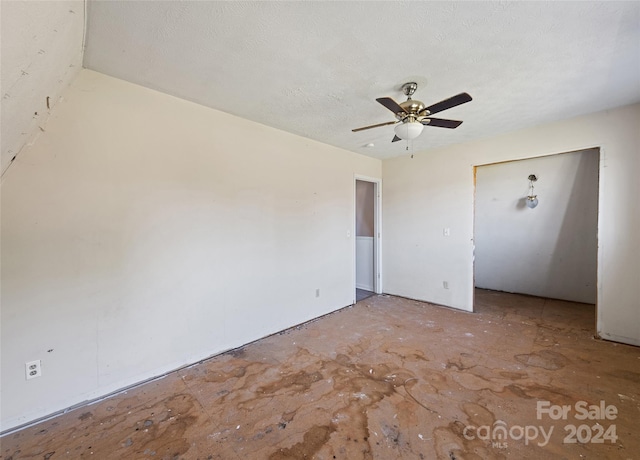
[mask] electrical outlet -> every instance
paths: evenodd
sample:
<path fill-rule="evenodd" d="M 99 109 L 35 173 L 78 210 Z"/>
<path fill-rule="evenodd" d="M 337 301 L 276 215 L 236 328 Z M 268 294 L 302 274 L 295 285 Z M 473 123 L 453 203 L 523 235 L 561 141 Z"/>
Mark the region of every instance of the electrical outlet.
<path fill-rule="evenodd" d="M 450 227 L 449 229 L 448 227 L 443 229 L 443 236 L 448 237 L 450 236 Z"/>
<path fill-rule="evenodd" d="M 27 362 L 25 363 L 26 379 L 29 380 L 37 377 L 41 377 L 42 375 L 41 360 L 34 360 L 36 361 Z"/>
<path fill-rule="evenodd" d="M 445 289 L 449 289 L 449 285 L 448 281 L 443 281 L 443 288 Z"/>

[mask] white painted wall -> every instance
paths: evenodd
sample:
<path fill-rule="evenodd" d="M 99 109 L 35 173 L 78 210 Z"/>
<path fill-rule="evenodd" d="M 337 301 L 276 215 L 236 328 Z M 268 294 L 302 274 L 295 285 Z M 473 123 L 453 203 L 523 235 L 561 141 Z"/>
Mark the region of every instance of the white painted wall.
<path fill-rule="evenodd" d="M 45 127 L 50 111 L 47 107 L 47 97 L 49 97 L 49 106 L 53 107 L 64 90 L 81 69 L 83 54 L 83 38 L 85 22 L 85 0 L 55 1 L 2 1 L 0 8 L 1 24 L 1 122 L 0 161 L 2 174 L 7 169 L 13 157 L 17 155 L 26 143 L 32 141 Z"/>
<path fill-rule="evenodd" d="M 356 288 L 371 291 L 375 291 L 374 276 L 374 237 L 356 236 Z"/>
<path fill-rule="evenodd" d="M 475 210 L 475 279 L 477 287 L 587 303 L 596 303 L 597 253 L 597 214 L 599 155 L 596 149 L 530 159 L 482 166 L 476 171 Z M 529 188 L 528 177 L 532 173 L 539 178 L 534 184 L 534 194 L 538 195 L 539 205 L 534 209 L 527 208 L 525 203 Z"/>
<path fill-rule="evenodd" d="M 607 339 L 640 345 L 640 199 L 640 103 L 629 106 L 596 113 L 481 140 L 416 154 L 413 160 L 407 156 L 383 161 L 384 192 L 383 197 L 383 243 L 385 250 L 384 286 L 386 292 L 428 301 L 470 311 L 473 307 L 473 225 L 474 191 L 473 166 L 483 164 L 535 157 L 601 146 L 600 183 L 598 222 L 598 334 Z M 443 227 L 451 228 L 451 237 L 443 237 Z M 442 280 L 449 280 L 449 289 L 443 289 Z"/>
<path fill-rule="evenodd" d="M 2 185 L 2 429 L 6 429 L 184 365 L 353 303 L 355 267 L 352 233 L 354 210 L 354 174 L 380 178 L 380 161 L 273 129 L 84 69 L 52 114 L 46 133 L 20 155 L 5 175 Z M 42 358 L 43 377 L 25 382 L 24 362 Z"/>

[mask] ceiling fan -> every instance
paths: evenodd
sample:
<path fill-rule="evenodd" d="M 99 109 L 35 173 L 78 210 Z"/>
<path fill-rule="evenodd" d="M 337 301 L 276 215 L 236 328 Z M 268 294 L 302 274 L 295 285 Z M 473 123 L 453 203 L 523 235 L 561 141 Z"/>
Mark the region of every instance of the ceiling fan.
<path fill-rule="evenodd" d="M 402 140 L 411 140 L 417 138 L 421 133 L 425 125 L 453 129 L 458 127 L 462 121 L 444 119 L 431 117 L 434 114 L 468 102 L 472 100 L 471 96 L 466 93 L 461 93 L 450 98 L 427 107 L 420 101 L 411 98 L 418 86 L 416 82 L 408 82 L 401 87 L 408 100 L 399 104 L 390 97 L 377 98 L 376 100 L 385 107 L 394 113 L 397 120 L 363 127 L 351 130 L 357 132 L 368 129 L 390 125 L 396 125 L 394 129 L 395 135 L 391 142 Z"/>

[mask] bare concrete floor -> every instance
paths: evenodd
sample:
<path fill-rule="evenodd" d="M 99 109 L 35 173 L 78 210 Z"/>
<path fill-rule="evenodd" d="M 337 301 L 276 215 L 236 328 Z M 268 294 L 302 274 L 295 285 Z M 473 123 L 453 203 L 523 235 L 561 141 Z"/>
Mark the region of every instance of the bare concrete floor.
<path fill-rule="evenodd" d="M 2 438 L 0 458 L 5 460 L 75 458 L 120 459 L 449 459 L 571 459 L 640 458 L 640 349 L 593 339 L 595 316 L 593 306 L 478 290 L 475 315 L 390 296 L 376 296 L 310 324 L 265 339 L 138 388 Z M 615 419 L 610 408 L 608 418 L 588 405 L 615 406 Z M 562 414 L 561 406 L 568 406 L 563 420 L 550 417 Z M 551 411 L 537 414 L 538 405 Z M 586 411 L 593 419 L 579 420 Z"/>

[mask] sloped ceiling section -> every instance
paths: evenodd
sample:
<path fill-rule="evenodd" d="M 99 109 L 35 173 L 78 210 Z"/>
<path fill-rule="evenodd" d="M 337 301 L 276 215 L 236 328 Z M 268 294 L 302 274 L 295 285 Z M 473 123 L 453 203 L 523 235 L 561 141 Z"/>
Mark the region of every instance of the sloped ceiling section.
<path fill-rule="evenodd" d="M 26 143 L 32 141 L 45 126 L 50 110 L 54 106 L 63 90 L 82 67 L 83 40 L 85 21 L 85 0 L 69 1 L 2 1 L 0 12 L 1 16 L 1 92 L 2 96 L 1 113 L 1 166 L 3 174 Z"/>
<path fill-rule="evenodd" d="M 462 142 L 640 101 L 640 2 L 304 2 L 180 1 L 162 2 L 89 0 L 85 67 L 322 142 L 381 159 L 405 154 L 407 147 L 416 151 Z M 393 115 L 374 100 L 385 95 L 404 101 L 400 86 L 411 79 L 420 85 L 414 97 L 429 105 L 466 90 L 475 100 L 437 115 L 465 121 L 457 130 L 429 127 L 410 145 L 404 142 L 391 143 L 392 125 L 352 134 L 351 128 L 394 120 Z"/>

